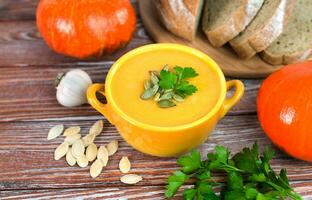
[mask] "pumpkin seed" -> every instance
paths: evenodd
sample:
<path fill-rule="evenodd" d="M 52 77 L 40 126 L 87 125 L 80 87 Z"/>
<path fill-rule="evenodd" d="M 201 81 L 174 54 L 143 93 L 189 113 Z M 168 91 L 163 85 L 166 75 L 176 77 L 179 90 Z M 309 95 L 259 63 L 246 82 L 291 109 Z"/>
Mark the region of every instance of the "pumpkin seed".
<path fill-rule="evenodd" d="M 143 179 L 141 176 L 134 174 L 129 174 L 122 176 L 120 179 L 121 182 L 127 184 L 135 184 L 139 182 Z"/>
<path fill-rule="evenodd" d="M 94 134 L 88 134 L 82 138 L 82 140 L 84 144 L 85 147 L 89 146 L 90 144 L 94 142 L 96 135 Z"/>
<path fill-rule="evenodd" d="M 177 101 L 178 102 L 183 102 L 184 100 L 184 98 L 179 95 L 175 94 L 173 94 L 173 99 Z"/>
<path fill-rule="evenodd" d="M 65 141 L 57 147 L 54 153 L 54 159 L 57 160 L 58 160 L 64 156 L 65 156 L 69 149 L 69 145 L 67 141 L 66 143 Z"/>
<path fill-rule="evenodd" d="M 173 102 L 169 100 L 162 100 L 158 102 L 159 107 L 164 108 L 168 108 L 176 106 L 177 105 Z"/>
<path fill-rule="evenodd" d="M 90 162 L 94 161 L 97 156 L 97 146 L 93 143 L 89 145 L 86 150 L 86 156 L 89 162 Z"/>
<path fill-rule="evenodd" d="M 63 134 L 64 136 L 68 136 L 74 134 L 78 134 L 80 132 L 81 128 L 78 126 L 72 126 L 74 127 L 70 127 L 65 130 Z"/>
<path fill-rule="evenodd" d="M 95 134 L 95 136 L 101 135 L 100 134 L 103 130 L 104 125 L 103 120 L 99 120 L 93 124 L 89 131 L 89 134 Z"/>
<path fill-rule="evenodd" d="M 77 162 L 78 166 L 82 167 L 83 168 L 87 166 L 88 166 L 88 161 L 85 155 L 79 155 L 81 156 L 77 157 Z"/>
<path fill-rule="evenodd" d="M 159 87 L 158 85 L 154 85 L 152 88 L 145 90 L 141 96 L 141 99 L 146 100 L 147 100 L 153 97 L 157 92 L 159 88 Z"/>
<path fill-rule="evenodd" d="M 166 64 L 162 70 L 165 71 L 169 71 L 169 66 Z"/>
<path fill-rule="evenodd" d="M 100 159 L 96 159 L 98 160 L 95 160 L 92 164 L 90 168 L 90 174 L 92 178 L 97 178 L 95 177 L 99 176 L 102 171 L 104 166 L 101 160 Z"/>
<path fill-rule="evenodd" d="M 118 142 L 119 141 L 115 140 L 111 142 L 107 145 L 108 155 L 110 156 L 116 153 L 118 149 Z"/>
<path fill-rule="evenodd" d="M 120 161 L 119 164 L 119 168 L 122 173 L 127 173 L 129 172 L 131 168 L 131 164 L 128 158 L 129 157 L 123 156 Z"/>
<path fill-rule="evenodd" d="M 161 95 L 158 91 L 156 94 L 157 95 L 155 95 L 153 100 L 157 102 L 159 101 Z"/>
<path fill-rule="evenodd" d="M 154 72 L 152 72 L 151 75 L 151 82 L 153 85 L 157 85 L 159 83 L 159 79 L 156 73 Z"/>
<path fill-rule="evenodd" d="M 71 166 L 74 166 L 76 163 L 76 158 L 73 156 L 71 148 L 69 148 L 68 152 L 66 154 L 66 159 L 67 163 Z"/>
<path fill-rule="evenodd" d="M 68 145 L 73 145 L 75 142 L 81 138 L 81 135 L 79 134 L 72 134 L 68 136 L 67 136 L 64 141 L 68 142 L 70 144 Z"/>
<path fill-rule="evenodd" d="M 160 78 L 160 73 L 158 71 L 152 70 L 154 71 L 149 71 L 149 72 L 152 77 L 152 73 L 153 74 L 158 78 Z"/>
<path fill-rule="evenodd" d="M 51 140 L 56 138 L 63 133 L 64 129 L 64 126 L 62 125 L 57 125 L 53 127 L 49 130 L 49 132 L 47 138 L 47 140 Z"/>
<path fill-rule="evenodd" d="M 150 80 L 146 80 L 145 82 L 144 80 L 144 89 L 147 90 L 151 88 L 153 86 Z"/>
<path fill-rule="evenodd" d="M 85 147 L 82 140 L 78 139 L 80 140 L 77 140 L 72 146 L 72 150 L 73 156 L 77 158 L 78 161 L 78 157 L 82 156 L 83 154 L 84 156 L 85 148 Z"/>
<path fill-rule="evenodd" d="M 172 99 L 173 96 L 173 92 L 166 92 L 168 93 L 164 93 L 159 99 L 159 101 L 165 100 L 169 100 Z"/>
<path fill-rule="evenodd" d="M 104 166 L 106 166 L 108 162 L 109 156 L 109 154 L 107 148 L 104 146 L 100 146 L 97 153 L 97 159 L 100 159 L 102 162 Z"/>

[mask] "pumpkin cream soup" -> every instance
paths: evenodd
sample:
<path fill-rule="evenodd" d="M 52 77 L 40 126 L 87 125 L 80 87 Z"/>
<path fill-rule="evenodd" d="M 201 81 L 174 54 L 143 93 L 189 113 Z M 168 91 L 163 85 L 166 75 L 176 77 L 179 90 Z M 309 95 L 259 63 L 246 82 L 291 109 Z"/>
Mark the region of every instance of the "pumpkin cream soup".
<path fill-rule="evenodd" d="M 220 78 L 217 73 L 213 68 L 209 67 L 207 63 L 189 54 L 182 52 L 166 50 L 154 51 L 146 54 L 138 60 L 134 58 L 128 60 L 114 72 L 114 76 L 111 82 L 111 95 L 119 109 L 135 120 L 150 125 L 166 127 L 183 125 L 186 124 L 191 123 L 205 116 L 213 108 L 220 98 L 221 91 Z M 151 78 L 150 71 L 154 71 L 159 72 L 164 69 L 164 66 L 170 66 L 170 71 L 174 71 L 174 66 L 179 66 L 191 68 L 195 71 L 197 75 L 187 79 L 190 85 L 196 86 L 196 90 L 190 95 L 184 96 L 183 101 L 179 101 L 176 105 L 163 108 L 153 100 L 155 97 L 148 100 L 142 99 L 142 94 L 144 91 L 144 83 Z"/>

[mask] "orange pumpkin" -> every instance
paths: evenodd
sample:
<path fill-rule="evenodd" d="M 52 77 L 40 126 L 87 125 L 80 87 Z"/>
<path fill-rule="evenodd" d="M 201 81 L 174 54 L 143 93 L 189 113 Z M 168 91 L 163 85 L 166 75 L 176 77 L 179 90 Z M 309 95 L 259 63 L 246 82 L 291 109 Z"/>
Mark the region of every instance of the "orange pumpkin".
<path fill-rule="evenodd" d="M 57 52 L 63 54 L 79 58 L 84 58 L 95 55 L 100 55 L 104 52 L 110 53 L 126 44 L 131 38 L 136 26 L 136 16 L 133 8 L 129 0 L 41 0 L 37 9 L 37 26 L 42 36 L 48 45 Z"/>
<path fill-rule="evenodd" d="M 258 116 L 262 127 L 267 135 L 272 141 L 275 144 L 290 155 L 299 159 L 307 161 L 312 161 L 312 78 L 312 61 L 296 64 L 287 66 L 269 76 L 263 83 L 260 89 L 257 101 Z"/>

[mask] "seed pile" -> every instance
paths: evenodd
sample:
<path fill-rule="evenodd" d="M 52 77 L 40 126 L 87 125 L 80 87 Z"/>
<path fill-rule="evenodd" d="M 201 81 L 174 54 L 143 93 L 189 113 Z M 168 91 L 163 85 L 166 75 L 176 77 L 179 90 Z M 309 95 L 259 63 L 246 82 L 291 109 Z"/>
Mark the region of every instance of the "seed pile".
<path fill-rule="evenodd" d="M 100 175 L 103 169 L 107 166 L 110 156 L 112 156 L 117 152 L 118 148 L 118 140 L 111 141 L 108 145 L 102 145 L 98 147 L 94 142 L 96 136 L 100 135 L 104 128 L 104 124 L 102 120 L 98 120 L 98 121 L 94 123 L 90 129 L 88 134 L 82 137 L 80 133 L 81 129 L 79 126 L 73 126 L 68 128 L 64 130 L 64 125 L 57 125 L 51 128 L 48 134 L 47 140 L 55 139 L 63 133 L 64 138 L 65 136 L 64 142 L 57 147 L 54 153 L 54 160 L 60 160 L 64 155 L 69 166 L 73 166 L 77 164 L 78 166 L 83 168 L 88 166 L 91 162 L 90 171 L 91 178 L 95 178 Z M 126 175 L 122 176 L 120 179 L 122 183 L 129 184 L 135 184 L 141 181 L 142 177 L 138 175 L 132 174 L 125 174 L 131 170 L 131 163 L 127 156 L 123 156 L 119 163 L 119 167 L 120 171 Z"/>

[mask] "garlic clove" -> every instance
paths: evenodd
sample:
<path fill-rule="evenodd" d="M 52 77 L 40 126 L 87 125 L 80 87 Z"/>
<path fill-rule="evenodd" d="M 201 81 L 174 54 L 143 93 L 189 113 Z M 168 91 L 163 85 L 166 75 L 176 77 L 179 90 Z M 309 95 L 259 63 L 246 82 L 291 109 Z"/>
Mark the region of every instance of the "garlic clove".
<path fill-rule="evenodd" d="M 58 82 L 56 96 L 58 102 L 62 105 L 66 107 L 72 107 L 79 106 L 83 104 L 87 103 L 86 93 L 88 88 L 92 83 L 92 81 L 90 77 L 87 73 L 82 70 L 78 69 L 73 69 L 68 72 L 63 76 L 58 76 L 57 79 L 61 79 Z"/>

